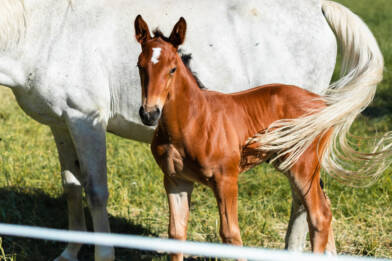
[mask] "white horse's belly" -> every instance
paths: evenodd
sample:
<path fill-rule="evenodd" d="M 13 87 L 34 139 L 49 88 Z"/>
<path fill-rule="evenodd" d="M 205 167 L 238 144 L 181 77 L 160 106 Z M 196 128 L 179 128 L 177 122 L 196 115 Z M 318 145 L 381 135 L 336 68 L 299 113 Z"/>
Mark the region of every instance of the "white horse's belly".
<path fill-rule="evenodd" d="M 12 89 L 12 90 L 19 105 L 25 113 L 35 120 L 43 124 L 50 125 L 64 125 L 63 121 L 61 118 L 61 110 L 59 110 L 59 107 L 54 104 L 56 101 L 48 99 L 48 97 L 44 97 L 33 91 L 27 91 L 20 89 Z"/>

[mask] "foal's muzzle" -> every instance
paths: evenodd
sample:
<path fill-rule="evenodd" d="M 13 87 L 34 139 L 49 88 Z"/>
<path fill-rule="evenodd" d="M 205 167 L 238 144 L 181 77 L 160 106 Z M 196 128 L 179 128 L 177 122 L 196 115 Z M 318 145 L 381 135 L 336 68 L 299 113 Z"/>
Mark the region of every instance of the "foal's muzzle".
<path fill-rule="evenodd" d="M 139 112 L 140 117 L 143 123 L 144 124 L 148 126 L 153 126 L 157 125 L 159 119 L 161 115 L 161 111 L 157 106 L 151 107 L 153 108 L 147 111 L 146 111 L 143 106 L 141 106 Z"/>

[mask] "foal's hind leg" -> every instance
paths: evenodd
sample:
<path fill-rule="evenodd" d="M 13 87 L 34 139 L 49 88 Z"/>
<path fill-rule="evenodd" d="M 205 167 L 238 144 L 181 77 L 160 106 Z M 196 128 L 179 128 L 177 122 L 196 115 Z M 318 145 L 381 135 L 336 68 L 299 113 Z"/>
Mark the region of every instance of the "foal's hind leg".
<path fill-rule="evenodd" d="M 108 216 L 106 207 L 108 198 L 106 158 L 106 124 L 98 112 L 93 114 L 87 115 L 76 110 L 70 109 L 65 113 L 66 124 L 71 135 L 78 158 L 80 163 L 81 173 L 86 182 L 83 184 L 92 218 L 94 230 L 96 232 L 110 232 Z M 114 260 L 114 247 L 100 246 L 95 247 L 95 261 L 110 261 Z"/>
<path fill-rule="evenodd" d="M 86 229 L 85 218 L 82 203 L 82 182 L 80 174 L 80 170 L 77 156 L 70 136 L 67 130 L 62 128 L 52 127 L 52 132 L 54 136 L 58 151 L 61 168 L 62 182 L 64 193 L 67 200 L 68 210 L 68 223 L 69 230 L 76 230 L 85 231 Z M 81 244 L 69 243 L 65 250 L 62 253 L 55 261 L 76 261 L 78 253 L 82 245 Z"/>
<path fill-rule="evenodd" d="M 326 248 L 325 253 L 331 255 L 335 255 L 337 254 L 335 242 L 334 236 L 332 223 L 331 223 L 328 235 L 328 242 Z M 331 206 L 331 203 L 328 197 L 326 195 L 327 199 L 328 205 Z"/>
<path fill-rule="evenodd" d="M 320 180 L 320 168 L 316 151 L 318 145 L 312 145 L 301 157 L 297 163 L 291 168 L 289 179 L 290 177 L 292 183 L 295 187 L 303 202 L 307 211 L 310 236 L 312 248 L 313 252 L 319 253 L 323 253 L 325 252 L 328 241 L 332 217 L 329 201 L 322 189 L 319 182 Z"/>
<path fill-rule="evenodd" d="M 187 227 L 190 207 L 191 193 L 192 193 L 194 184 L 192 182 L 177 178 L 168 176 L 169 175 L 165 174 L 164 181 L 165 189 L 167 194 L 169 205 L 170 216 L 169 227 L 169 237 L 173 239 L 182 240 L 186 240 L 187 234 Z M 183 260 L 183 254 L 181 253 L 171 254 L 171 259 L 176 261 Z"/>

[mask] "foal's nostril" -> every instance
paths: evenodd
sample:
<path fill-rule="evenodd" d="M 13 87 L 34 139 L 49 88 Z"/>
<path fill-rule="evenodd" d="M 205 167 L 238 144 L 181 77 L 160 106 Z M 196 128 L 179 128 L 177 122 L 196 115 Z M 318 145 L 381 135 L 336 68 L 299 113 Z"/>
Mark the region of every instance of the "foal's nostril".
<path fill-rule="evenodd" d="M 144 124 L 148 125 L 148 124 L 150 121 L 149 113 L 145 111 L 144 107 L 142 105 L 139 110 L 139 114 L 141 119 Z"/>
<path fill-rule="evenodd" d="M 156 105 L 154 109 L 150 111 L 146 111 L 142 105 L 139 110 L 139 114 L 142 121 L 145 125 L 152 126 L 156 125 L 159 119 L 161 114 L 161 111 Z"/>
<path fill-rule="evenodd" d="M 161 111 L 160 110 L 157 106 L 153 112 L 151 112 L 151 118 L 156 120 L 159 119 Z"/>

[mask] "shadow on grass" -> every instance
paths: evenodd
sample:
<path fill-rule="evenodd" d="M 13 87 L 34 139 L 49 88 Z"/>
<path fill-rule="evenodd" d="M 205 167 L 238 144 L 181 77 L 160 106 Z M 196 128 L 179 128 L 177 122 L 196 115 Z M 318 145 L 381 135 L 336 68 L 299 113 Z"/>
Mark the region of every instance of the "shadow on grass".
<path fill-rule="evenodd" d="M 361 113 L 365 116 L 369 118 L 377 118 L 392 114 L 392 106 L 370 106 Z"/>
<path fill-rule="evenodd" d="M 392 98 L 392 94 L 389 88 L 388 89 L 384 89 L 378 90 L 378 92 L 373 102 L 364 110 L 362 114 L 370 118 L 376 118 L 381 117 L 392 114 L 392 104 L 391 102 Z"/>
<path fill-rule="evenodd" d="M 20 191 L 20 188 L 4 188 L 0 190 L 0 221 L 6 223 L 19 224 L 50 228 L 67 229 L 66 199 L 62 197 L 58 198 L 53 198 L 39 190 Z M 3 237 L 3 247 L 6 254 L 19 261 L 26 260 L 33 260 L 42 261 L 53 260 L 64 248 L 67 243 L 40 240 L 11 237 Z M 138 224 L 134 224 L 130 221 L 125 219 L 111 216 L 110 221 L 112 232 L 116 233 L 157 236 L 143 226 Z M 162 260 L 164 256 L 156 253 L 146 252 L 124 249 L 116 249 L 116 260 Z M 94 252 L 93 246 L 84 246 L 81 251 L 79 257 L 81 261 L 93 260 Z M 91 218 L 87 209 L 85 209 L 88 230 L 92 232 Z"/>
<path fill-rule="evenodd" d="M 60 229 L 67 229 L 67 220 L 66 201 L 64 197 L 54 198 L 40 190 L 32 190 L 24 191 L 20 188 L 0 188 L 0 222 L 5 223 L 27 225 Z M 62 252 L 66 245 L 66 243 L 33 239 L 3 236 L 2 239 L 2 247 L 4 248 L 6 255 L 18 261 L 43 261 L 52 260 Z M 139 224 L 135 224 L 126 219 L 117 217 L 109 216 L 112 233 L 141 235 L 157 237 L 159 236 Z M 116 248 L 116 260 L 120 261 L 131 260 L 167 260 L 167 255 L 154 252 L 141 251 L 126 249 Z M 84 245 L 79 254 L 79 261 L 88 261 L 93 260 L 94 252 L 94 247 L 90 245 Z M 85 208 L 86 219 L 88 230 L 92 231 L 91 217 L 87 208 Z M 201 260 L 211 260 L 202 258 L 187 258 L 186 261 Z"/>

